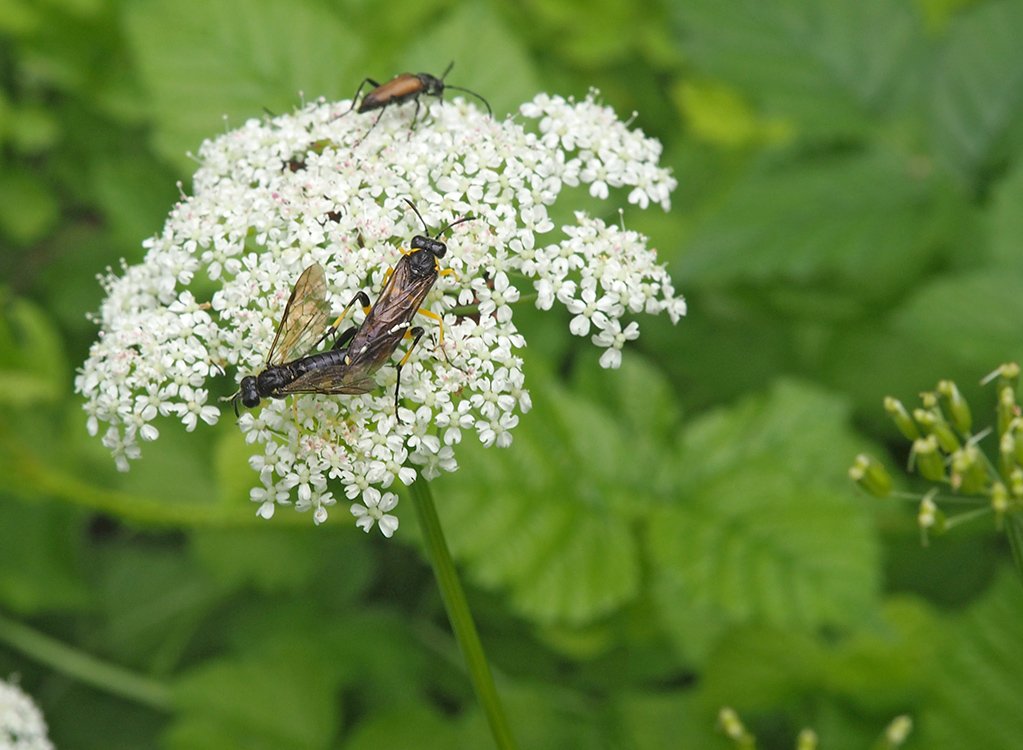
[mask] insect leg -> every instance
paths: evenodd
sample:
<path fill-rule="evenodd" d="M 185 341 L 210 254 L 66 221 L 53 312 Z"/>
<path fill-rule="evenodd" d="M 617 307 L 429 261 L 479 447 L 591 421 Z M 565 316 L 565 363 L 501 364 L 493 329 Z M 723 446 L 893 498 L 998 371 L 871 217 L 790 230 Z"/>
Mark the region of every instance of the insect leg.
<path fill-rule="evenodd" d="M 409 128 L 409 132 L 408 139 L 410 139 L 413 132 L 416 126 L 419 114 L 420 108 L 420 103 L 419 96 L 416 96 L 415 101 L 415 108 L 414 113 L 411 124 Z"/>
<path fill-rule="evenodd" d="M 359 85 L 352 99 L 352 103 L 348 110 L 333 119 L 338 119 L 350 113 L 355 107 L 359 96 L 363 88 L 367 83 L 377 89 L 381 84 L 370 78 L 365 78 Z"/>
<path fill-rule="evenodd" d="M 390 100 L 380 107 L 380 114 L 376 118 L 370 128 L 366 132 L 353 146 L 358 146 L 362 142 L 377 125 L 383 116 L 391 102 Z"/>
<path fill-rule="evenodd" d="M 354 337 L 355 333 L 360 329 L 358 327 L 353 325 L 338 336 L 331 348 L 334 350 L 340 350 L 346 347 Z"/>
<path fill-rule="evenodd" d="M 434 320 L 437 324 L 438 328 L 438 346 L 446 363 L 456 369 L 463 370 L 449 360 L 444 345 L 444 326 L 442 316 L 429 310 L 424 308 L 420 308 L 417 313 Z M 411 335 L 411 332 L 418 329 L 413 329 L 406 335 Z"/>
<path fill-rule="evenodd" d="M 317 342 L 313 345 L 312 349 L 317 348 L 322 342 L 330 337 L 335 333 L 352 306 L 356 301 L 360 302 L 364 312 L 368 312 L 370 308 L 370 301 L 366 293 L 359 291 L 345 307 L 342 312 Z M 338 348 L 336 341 L 332 348 Z"/>
<path fill-rule="evenodd" d="M 412 352 L 424 334 L 424 328 L 417 326 L 409 330 L 408 335 L 413 336 L 413 342 L 406 353 L 397 365 L 396 369 L 397 373 L 395 391 L 395 417 L 398 418 L 399 389 L 400 387 L 400 375 L 402 368 L 408 360 Z"/>

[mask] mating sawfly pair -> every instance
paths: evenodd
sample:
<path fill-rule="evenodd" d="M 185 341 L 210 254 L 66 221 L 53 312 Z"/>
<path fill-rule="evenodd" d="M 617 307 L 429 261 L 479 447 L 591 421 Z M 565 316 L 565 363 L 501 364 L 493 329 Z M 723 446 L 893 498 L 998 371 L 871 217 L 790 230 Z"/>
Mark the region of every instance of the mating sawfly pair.
<path fill-rule="evenodd" d="M 326 298 L 327 286 L 323 268 L 317 262 L 305 269 L 295 284 L 266 359 L 265 369 L 257 375 L 244 377 L 233 399 L 252 409 L 264 398 L 283 398 L 289 395 L 307 393 L 334 394 L 365 394 L 375 388 L 374 374 L 388 361 L 403 338 L 412 337 L 412 344 L 398 364 L 395 391 L 395 410 L 397 414 L 401 370 L 424 333 L 424 328 L 410 324 L 417 312 L 440 321 L 440 316 L 419 307 L 438 277 L 452 271 L 440 269 L 438 260 L 444 256 L 447 248 L 440 236 L 453 227 L 474 217 L 469 216 L 451 223 L 432 237 L 416 207 L 406 199 L 426 229 L 426 235 L 416 235 L 387 278 L 375 303 L 371 307 L 366 293 L 360 291 L 328 328 L 330 313 Z M 313 351 L 333 335 L 349 310 L 358 301 L 367 312 L 362 325 L 350 327 L 338 335 L 330 349 L 320 352 Z"/>

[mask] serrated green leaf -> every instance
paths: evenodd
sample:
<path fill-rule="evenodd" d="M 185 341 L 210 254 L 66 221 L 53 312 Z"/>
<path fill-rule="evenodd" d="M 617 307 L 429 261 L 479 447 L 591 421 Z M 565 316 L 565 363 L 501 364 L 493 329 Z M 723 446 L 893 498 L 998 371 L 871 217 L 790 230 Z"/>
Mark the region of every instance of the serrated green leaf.
<path fill-rule="evenodd" d="M 516 111 L 521 103 L 531 99 L 539 89 L 533 67 L 524 48 L 506 26 L 505 22 L 491 5 L 484 3 L 467 3 L 461 5 L 441 23 L 425 32 L 415 35 L 402 56 L 404 69 L 417 72 L 424 71 L 439 75 L 444 71 L 435 69 L 439 63 L 438 50 L 444 50 L 444 60 L 455 59 L 455 65 L 446 82 L 477 92 L 488 101 L 496 117 Z M 461 96 L 482 107 L 474 96 L 453 90 L 448 96 Z M 480 60 L 500 61 L 500 64 L 477 64 Z"/>
<path fill-rule="evenodd" d="M 176 687 L 177 702 L 182 710 L 166 734 L 166 747 L 187 750 L 241 747 L 257 750 L 304 750 L 327 747 L 338 723 L 338 708 L 334 681 L 328 668 L 315 652 L 297 643 L 290 647 L 283 646 L 247 659 L 224 659 L 204 665 L 181 679 Z"/>
<path fill-rule="evenodd" d="M 663 442 L 672 437 L 680 415 L 671 386 L 664 375 L 638 353 L 626 352 L 619 368 L 612 370 L 596 367 L 579 367 L 575 383 L 593 400 L 617 416 L 633 447 L 632 453 L 642 457 L 646 441 Z M 635 440 L 643 441 L 642 445 L 636 447 Z"/>
<path fill-rule="evenodd" d="M 968 177 L 975 177 L 983 170 L 995 167 L 1020 140 L 1023 134 L 1023 55 L 1019 54 L 1017 31 L 1023 24 L 1023 6 L 1016 2 L 984 2 L 961 14 L 951 26 L 947 43 L 938 60 L 934 79 L 930 122 L 937 156 Z"/>
<path fill-rule="evenodd" d="M 800 292 L 810 295 L 805 315 L 848 318 L 872 300 L 884 299 L 901 289 L 930 263 L 938 250 L 932 236 L 937 220 L 933 211 L 935 185 L 928 179 L 911 173 L 908 163 L 890 152 L 822 158 L 775 166 L 764 165 L 751 172 L 695 230 L 683 254 L 673 267 L 673 277 L 697 285 L 751 284 L 780 287 L 791 295 Z"/>
<path fill-rule="evenodd" d="M 789 117 L 796 128 L 814 135 L 845 137 L 864 134 L 879 114 L 898 100 L 905 70 L 916 53 L 921 30 L 910 6 L 898 0 L 841 0 L 823 5 L 812 0 L 788 0 L 766 3 L 755 0 L 696 0 L 673 5 L 681 44 L 701 72 L 711 74 L 738 86 L 769 115 Z"/>
<path fill-rule="evenodd" d="M 810 385 L 784 380 L 775 384 L 766 396 L 751 396 L 730 409 L 721 409 L 708 413 L 688 426 L 684 435 L 677 470 L 684 491 L 700 493 L 708 482 L 736 475 L 753 463 L 772 463 L 794 480 L 811 482 L 839 489 L 847 487 L 848 456 L 860 446 L 847 427 L 851 409 L 845 400 Z"/>
<path fill-rule="evenodd" d="M 104 554 L 94 562 L 99 580 L 99 601 L 106 618 L 102 632 L 104 643 L 123 663 L 144 664 L 155 673 L 167 672 L 176 666 L 199 625 L 222 600 L 220 588 L 208 577 L 200 574 L 198 567 L 179 549 L 123 545 L 101 550 Z"/>
<path fill-rule="evenodd" d="M 918 738 L 922 747 L 958 748 L 975 747 L 997 750 L 1017 748 L 1023 732 L 1023 714 L 1019 710 L 1019 696 L 1023 694 L 1023 651 L 1020 647 L 1020 623 L 1023 619 L 1023 592 L 1018 577 L 1006 571 L 961 620 L 945 645 L 933 685 L 933 696 L 922 719 Z"/>
<path fill-rule="evenodd" d="M 668 624 L 669 634 L 683 654 L 700 661 L 717 637 L 732 624 L 753 622 L 810 631 L 823 625 L 846 626 L 852 613 L 862 617 L 872 610 L 877 588 L 877 548 L 865 507 L 850 494 L 840 462 L 856 444 L 847 433 L 845 403 L 802 385 L 781 384 L 766 398 L 755 398 L 692 423 L 684 437 L 680 460 L 676 462 L 679 485 L 678 499 L 655 514 L 649 522 L 649 544 L 654 573 L 654 594 Z"/>
<path fill-rule="evenodd" d="M 940 660 L 943 643 L 940 636 L 944 623 L 939 615 L 918 599 L 906 596 L 893 598 L 885 602 L 881 615 L 876 621 L 869 622 L 829 651 L 826 678 L 827 688 L 839 696 L 843 703 L 854 705 L 862 711 L 881 716 L 893 716 L 915 702 L 933 678 L 933 667 Z"/>
<path fill-rule="evenodd" d="M 631 450 L 615 422 L 599 407 L 559 389 L 555 383 L 534 373 L 531 377 L 535 406 L 516 431 L 513 450 L 499 451 L 461 445 L 459 481 L 438 483 L 438 506 L 452 549 L 468 563 L 471 576 L 485 587 L 508 589 L 515 608 L 539 623 L 584 624 L 610 612 L 636 594 L 639 584 L 639 550 L 630 523 L 652 501 L 640 478 L 654 456 L 630 465 L 622 460 Z"/>
<path fill-rule="evenodd" d="M 297 105 L 301 91 L 307 99 L 322 95 L 337 98 L 348 93 L 349 80 L 362 76 L 352 68 L 352 62 L 360 58 L 361 38 L 321 3 L 305 0 L 284 4 L 268 0 L 155 0 L 126 6 L 128 39 L 140 66 L 140 74 L 151 96 L 157 149 L 169 161 L 186 167 L 185 151 L 196 150 L 202 140 L 222 132 L 225 115 L 235 125 L 249 117 L 260 117 L 266 108 L 277 112 Z"/>
<path fill-rule="evenodd" d="M 978 376 L 989 371 L 994 363 L 1019 360 L 1023 355 L 1023 340 L 1020 336 L 1020 322 L 1023 318 L 1023 286 L 1017 276 L 995 270 L 973 272 L 940 277 L 923 287 L 893 316 L 892 327 L 897 334 L 940 355 L 948 364 L 942 375 L 948 377 L 952 368 L 969 367 Z"/>

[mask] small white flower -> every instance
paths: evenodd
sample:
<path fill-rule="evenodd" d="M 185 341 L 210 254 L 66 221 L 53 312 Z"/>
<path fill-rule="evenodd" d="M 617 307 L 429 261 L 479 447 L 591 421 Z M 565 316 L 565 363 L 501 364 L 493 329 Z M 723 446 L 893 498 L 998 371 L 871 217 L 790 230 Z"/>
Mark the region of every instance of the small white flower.
<path fill-rule="evenodd" d="M 30 697 L 13 682 L 0 681 L 0 747 L 4 750 L 53 750 L 53 746 L 48 737 L 48 731 L 43 714 Z"/>
<path fill-rule="evenodd" d="M 395 508 L 398 502 L 398 498 L 396 494 L 390 492 L 382 494 L 374 488 L 369 488 L 362 494 L 363 504 L 355 503 L 351 506 L 351 513 L 356 519 L 356 525 L 368 533 L 376 522 L 385 537 L 390 538 L 398 528 L 399 522 L 396 517 L 387 513 Z"/>
<path fill-rule="evenodd" d="M 74 383 L 84 398 L 88 432 L 100 435 L 121 471 L 159 436 L 156 417 L 177 417 L 188 432 L 219 421 L 218 397 L 235 391 L 240 377 L 261 371 L 298 274 L 315 261 L 327 272 L 327 305 L 338 312 L 362 291 L 375 299 L 387 273 L 423 226 L 403 200 L 413 200 L 433 233 L 466 216 L 474 217 L 442 233 L 448 250 L 440 264 L 444 270 L 420 307 L 443 319 L 443 336 L 433 319 L 416 318 L 426 333 L 401 370 L 399 420 L 394 417 L 395 363 L 409 350 L 404 343 L 375 375 L 377 387 L 366 394 L 347 396 L 304 395 L 285 401 L 270 399 L 238 418 L 257 480 L 250 496 L 265 519 L 287 501 L 322 524 L 336 495 L 364 502 L 360 523 L 378 523 L 387 536 L 398 527 L 394 516 L 377 515 L 386 488 L 458 469 L 454 446 L 474 435 L 485 445 L 508 446 L 520 414 L 531 408 L 520 356 L 526 343 L 514 320 L 520 292 L 532 289 L 541 311 L 562 304 L 571 314 L 569 330 L 605 348 L 601 365 L 619 366 L 623 344 L 639 335 L 636 321 L 621 329 L 624 315 L 666 313 L 674 323 L 686 308 L 644 237 L 582 213 L 560 228 L 553 222 L 580 185 L 602 199 L 668 208 L 676 180 L 659 162 L 662 148 L 597 101 L 595 92 L 580 101 L 542 94 L 521 107 L 519 118 L 495 121 L 463 101 L 435 102 L 414 130 L 404 109 L 396 108 L 377 123 L 360 116 L 337 117 L 350 103 L 317 101 L 279 117 L 256 119 L 201 145 L 193 195 L 175 204 L 161 233 L 145 241 L 145 261 L 101 276 L 106 297 L 94 319 L 102 329 Z M 359 325 L 363 312 L 355 308 L 344 325 Z"/>

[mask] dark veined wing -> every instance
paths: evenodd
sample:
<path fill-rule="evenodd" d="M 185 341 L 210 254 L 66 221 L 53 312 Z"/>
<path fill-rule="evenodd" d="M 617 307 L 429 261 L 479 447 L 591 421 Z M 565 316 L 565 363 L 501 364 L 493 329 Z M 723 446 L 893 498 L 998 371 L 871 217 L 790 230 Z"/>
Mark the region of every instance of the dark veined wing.
<path fill-rule="evenodd" d="M 305 269 L 296 282 L 281 319 L 274 341 L 269 350 L 266 362 L 267 366 L 278 365 L 304 355 L 324 333 L 328 325 L 330 314 L 326 297 L 327 288 L 324 270 L 320 264 L 314 263 Z"/>
<path fill-rule="evenodd" d="M 369 370 L 363 367 L 338 364 L 323 367 L 307 372 L 292 382 L 280 389 L 281 394 L 316 393 L 332 395 L 339 394 L 360 394 L 369 392 L 377 387 L 372 375 L 376 368 Z"/>
<path fill-rule="evenodd" d="M 408 330 L 410 323 L 433 284 L 435 277 L 412 278 L 400 262 L 348 347 L 349 358 L 356 363 L 361 363 L 369 373 L 382 366 L 394 351 Z"/>

